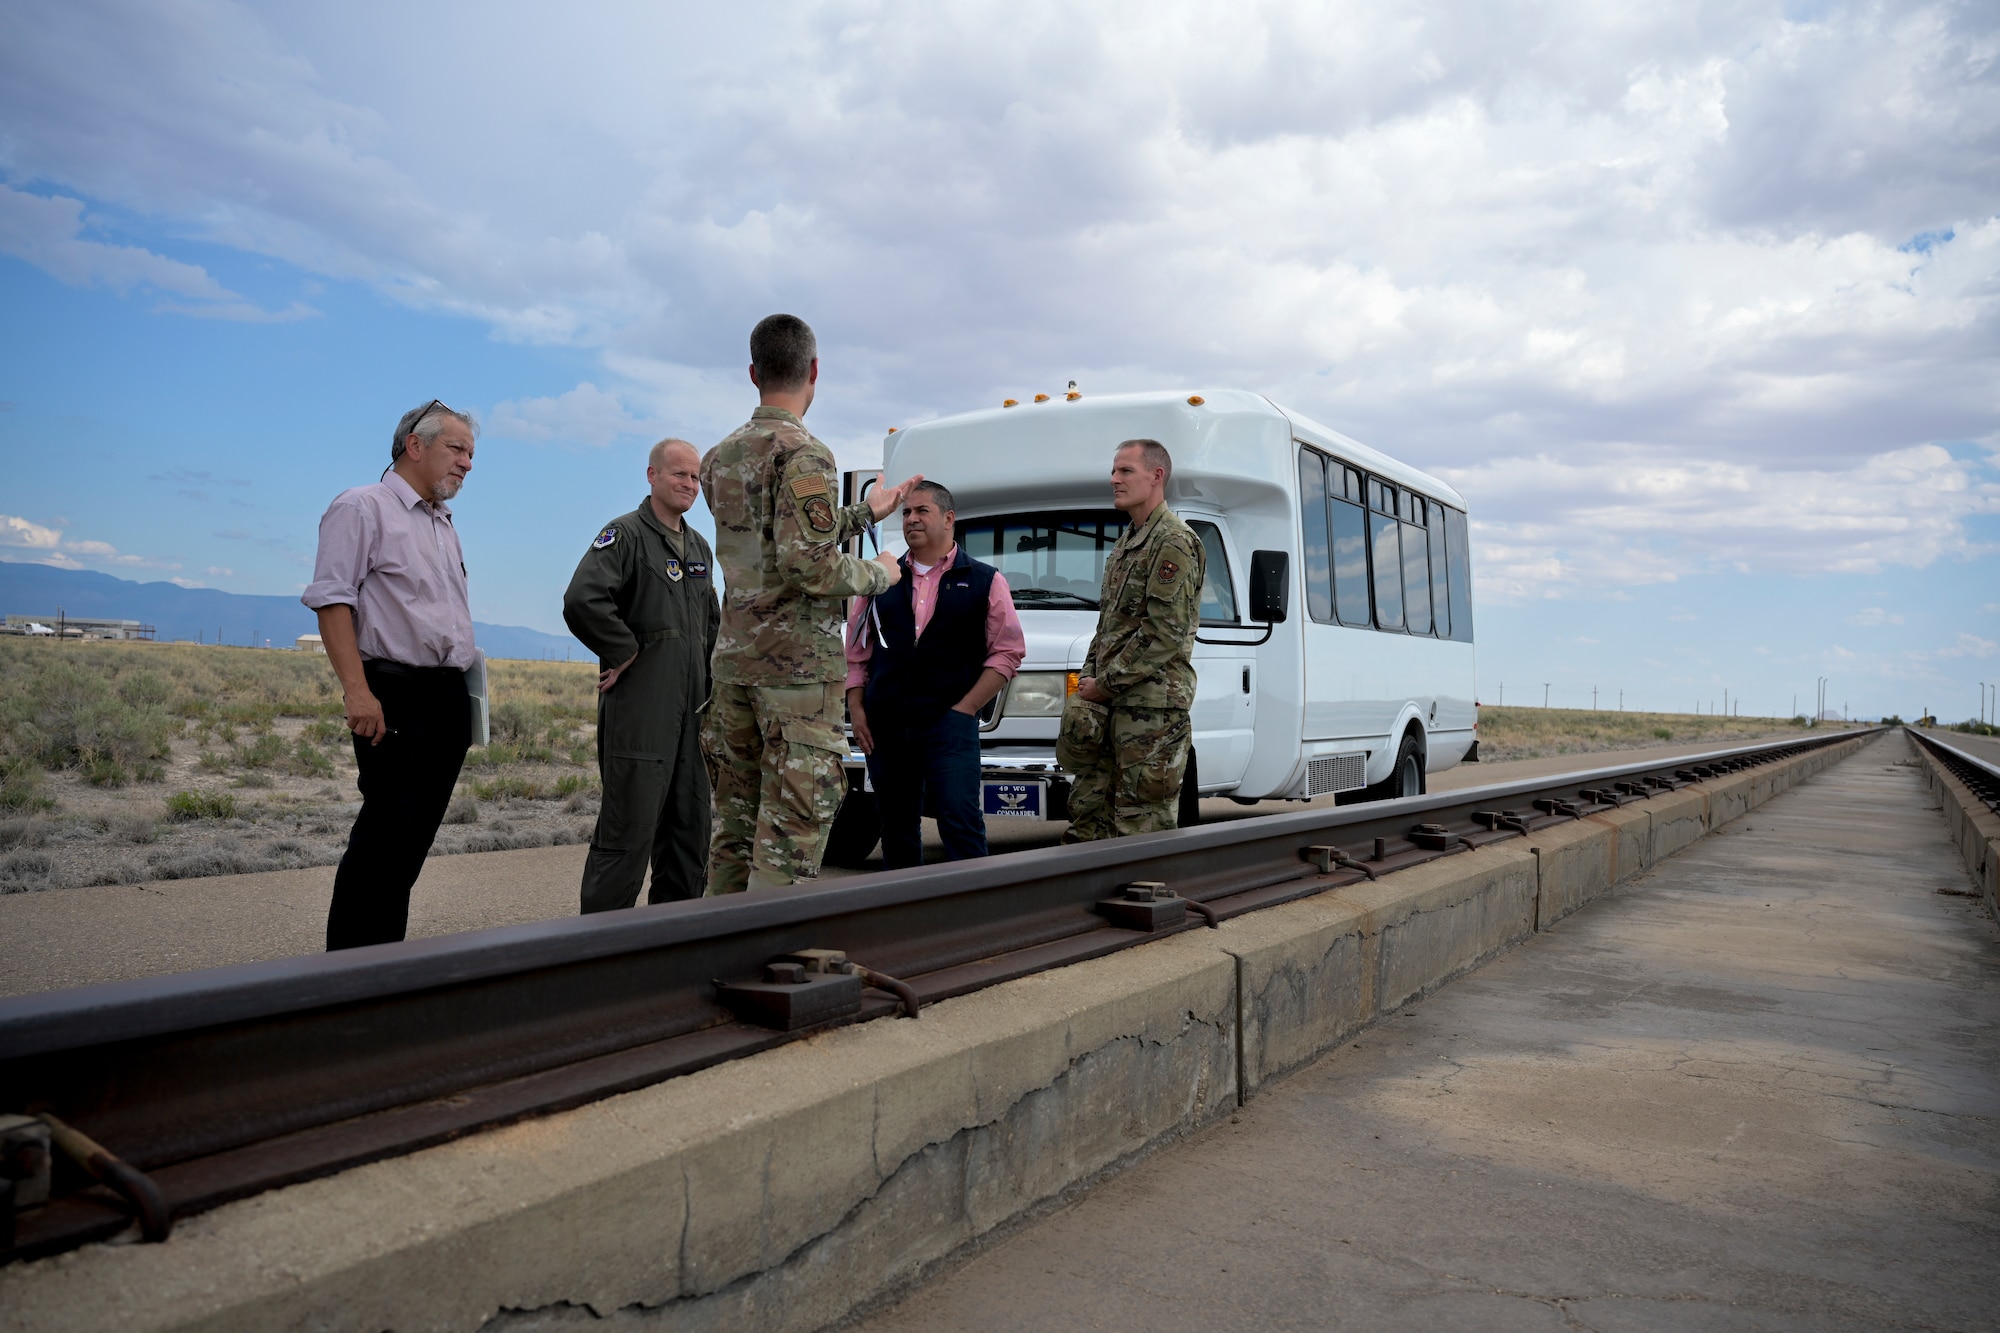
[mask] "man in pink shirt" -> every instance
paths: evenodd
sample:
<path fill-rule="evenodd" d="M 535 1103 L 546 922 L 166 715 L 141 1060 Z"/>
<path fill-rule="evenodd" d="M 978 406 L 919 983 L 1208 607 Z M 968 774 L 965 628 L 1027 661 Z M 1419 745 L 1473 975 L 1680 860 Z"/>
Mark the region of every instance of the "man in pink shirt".
<path fill-rule="evenodd" d="M 980 795 L 979 712 L 1018 670 L 1026 643 L 1006 580 L 996 568 L 968 557 L 954 542 L 954 500 L 944 485 L 922 480 L 906 497 L 901 515 L 908 553 L 903 559 L 904 577 L 884 594 L 855 600 L 847 635 L 847 703 L 856 739 L 866 756 L 880 811 L 884 865 L 891 869 L 923 863 L 921 816 L 928 807 L 936 817 L 948 861 L 988 854 Z"/>
<path fill-rule="evenodd" d="M 404 415 L 392 435 L 391 467 L 377 483 L 350 489 L 336 497 L 321 521 L 314 579 L 301 598 L 318 616 L 325 651 L 342 687 L 347 725 L 353 733 L 363 802 L 334 881 L 327 931 L 328 950 L 403 940 L 410 894 L 451 799 L 471 738 L 471 710 L 465 673 L 477 659 L 462 550 L 449 505 L 472 468 L 476 427 L 472 418 L 435 400 Z"/>

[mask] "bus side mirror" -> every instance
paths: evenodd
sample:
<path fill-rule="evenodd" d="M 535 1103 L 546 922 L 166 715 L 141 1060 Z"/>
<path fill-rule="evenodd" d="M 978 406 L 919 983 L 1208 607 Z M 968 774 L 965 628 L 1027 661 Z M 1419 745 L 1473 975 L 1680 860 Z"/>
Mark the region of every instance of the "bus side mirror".
<path fill-rule="evenodd" d="M 1289 585 L 1289 553 L 1281 550 L 1259 550 L 1252 553 L 1249 584 L 1250 620 L 1273 625 L 1283 623 L 1287 620 Z"/>

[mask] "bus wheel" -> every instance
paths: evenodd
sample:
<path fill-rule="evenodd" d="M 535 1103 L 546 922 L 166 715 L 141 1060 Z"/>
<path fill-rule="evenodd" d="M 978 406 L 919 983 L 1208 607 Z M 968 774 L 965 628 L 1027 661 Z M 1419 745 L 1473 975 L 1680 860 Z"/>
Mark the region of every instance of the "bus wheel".
<path fill-rule="evenodd" d="M 829 833 L 824 859 L 825 863 L 844 869 L 857 869 L 863 866 L 878 844 L 880 836 L 880 819 L 876 796 L 855 785 L 848 790 Z"/>
<path fill-rule="evenodd" d="M 1199 802 L 1200 798 L 1196 754 L 1191 746 L 1186 761 L 1183 781 L 1178 798 L 1177 827 L 1183 828 L 1197 826 L 1201 821 Z"/>
<path fill-rule="evenodd" d="M 1365 789 L 1364 801 L 1376 801 L 1423 795 L 1426 791 L 1425 751 L 1418 737 L 1414 733 L 1405 735 L 1399 748 L 1395 765 L 1386 779 Z"/>

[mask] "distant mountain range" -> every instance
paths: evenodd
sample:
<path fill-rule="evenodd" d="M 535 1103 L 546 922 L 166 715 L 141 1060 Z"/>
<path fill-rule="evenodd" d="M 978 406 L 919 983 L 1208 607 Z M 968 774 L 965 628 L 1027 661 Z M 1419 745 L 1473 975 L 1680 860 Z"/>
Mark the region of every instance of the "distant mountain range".
<path fill-rule="evenodd" d="M 244 595 L 161 582 L 139 583 L 96 572 L 61 569 L 39 564 L 0 562 L 0 615 L 32 615 L 53 625 L 58 606 L 70 617 L 133 619 L 155 626 L 159 641 L 181 640 L 256 646 L 292 647 L 299 635 L 317 633 L 316 615 L 293 597 Z M 592 655 L 570 636 L 550 634 L 528 628 L 475 623 L 475 641 L 489 658 L 592 660 Z"/>

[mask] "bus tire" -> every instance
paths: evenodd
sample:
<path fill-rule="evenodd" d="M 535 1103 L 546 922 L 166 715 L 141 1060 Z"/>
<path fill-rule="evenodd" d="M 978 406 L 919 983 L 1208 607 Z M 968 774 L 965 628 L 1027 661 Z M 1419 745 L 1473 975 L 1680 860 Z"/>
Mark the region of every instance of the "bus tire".
<path fill-rule="evenodd" d="M 1177 827 L 1184 828 L 1197 826 L 1201 821 L 1199 804 L 1200 800 L 1196 754 L 1191 746 L 1187 756 L 1183 780 L 1178 798 Z"/>
<path fill-rule="evenodd" d="M 1426 794 L 1425 749 L 1418 734 L 1413 731 L 1405 734 L 1398 750 L 1395 764 L 1384 780 L 1367 788 L 1364 801 L 1379 801 Z"/>
<path fill-rule="evenodd" d="M 829 833 L 824 859 L 825 863 L 842 869 L 857 869 L 864 866 L 880 841 L 880 815 L 875 795 L 855 785 L 849 788 Z"/>

